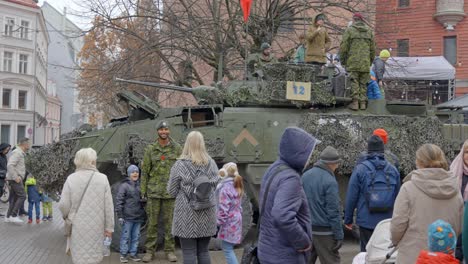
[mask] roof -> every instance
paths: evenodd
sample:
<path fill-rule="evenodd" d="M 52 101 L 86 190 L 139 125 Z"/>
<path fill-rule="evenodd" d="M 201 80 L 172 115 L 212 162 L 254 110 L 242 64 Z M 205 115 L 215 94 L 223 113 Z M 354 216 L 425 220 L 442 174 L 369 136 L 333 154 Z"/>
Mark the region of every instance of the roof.
<path fill-rule="evenodd" d="M 436 106 L 436 107 L 440 109 L 443 108 L 455 109 L 456 108 L 461 108 L 465 110 L 468 110 L 466 109 L 468 106 L 468 94 L 464 94 L 466 95 L 461 96 L 449 101 L 443 103 Z"/>
<path fill-rule="evenodd" d="M 39 7 L 35 1 L 31 0 L 5 0 L 5 1 L 18 4 L 26 6 L 35 8 L 39 8 Z"/>
<path fill-rule="evenodd" d="M 446 80 L 455 79 L 455 68 L 442 56 L 432 56 L 430 57 L 391 57 L 386 63 L 386 69 L 384 77 L 386 79 L 422 80 Z"/>

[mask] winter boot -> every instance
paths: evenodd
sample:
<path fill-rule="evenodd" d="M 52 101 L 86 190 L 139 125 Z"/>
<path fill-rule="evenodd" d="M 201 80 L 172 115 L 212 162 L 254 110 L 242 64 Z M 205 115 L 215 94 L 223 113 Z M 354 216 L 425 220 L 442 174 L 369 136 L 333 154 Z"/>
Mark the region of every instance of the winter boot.
<path fill-rule="evenodd" d="M 348 108 L 354 111 L 360 110 L 359 109 L 359 103 L 357 99 L 353 99 L 351 103 L 348 106 Z"/>
<path fill-rule="evenodd" d="M 360 110 L 366 110 L 367 108 L 367 102 L 365 101 L 361 101 L 360 100 L 359 105 Z"/>
<path fill-rule="evenodd" d="M 143 256 L 142 261 L 146 263 L 147 263 L 151 261 L 152 261 L 153 258 L 153 254 L 151 253 L 147 253 Z"/>

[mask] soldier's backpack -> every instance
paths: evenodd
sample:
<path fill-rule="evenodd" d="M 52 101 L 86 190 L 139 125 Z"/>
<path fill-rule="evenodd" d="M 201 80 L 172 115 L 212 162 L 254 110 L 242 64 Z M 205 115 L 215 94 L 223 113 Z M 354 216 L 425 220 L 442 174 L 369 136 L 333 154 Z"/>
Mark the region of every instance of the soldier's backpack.
<path fill-rule="evenodd" d="M 375 167 L 371 162 L 366 160 L 363 163 L 371 172 L 370 176 L 366 178 L 367 182 L 367 189 L 365 195 L 366 202 L 368 208 L 371 213 L 378 213 L 387 212 L 393 209 L 396 196 L 397 180 L 398 175 L 395 175 L 392 171 L 390 163 L 386 162 L 385 166 L 381 166 Z"/>
<path fill-rule="evenodd" d="M 210 180 L 207 176 L 203 174 L 203 171 L 196 167 L 195 175 L 194 179 L 192 183 L 192 187 L 193 191 L 187 196 L 190 206 L 194 210 L 198 211 L 212 207 L 216 205 L 215 188 Z"/>

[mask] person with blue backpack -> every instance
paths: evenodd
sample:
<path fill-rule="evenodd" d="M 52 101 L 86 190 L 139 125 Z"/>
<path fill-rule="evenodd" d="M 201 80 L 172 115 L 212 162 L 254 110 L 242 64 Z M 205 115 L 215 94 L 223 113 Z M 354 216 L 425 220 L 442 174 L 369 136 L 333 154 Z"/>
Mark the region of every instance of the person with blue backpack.
<path fill-rule="evenodd" d="M 385 149 L 382 139 L 376 135 L 372 135 L 368 141 L 368 153 L 356 166 L 353 171 L 348 187 L 346 200 L 344 224 L 348 230 L 352 230 L 353 226 L 354 212 L 357 208 L 356 217 L 356 225 L 359 227 L 361 252 L 365 252 L 367 244 L 377 224 L 382 220 L 392 218 L 394 204 L 401 185 L 400 175 L 397 169 L 389 162 L 385 158 L 384 153 Z"/>

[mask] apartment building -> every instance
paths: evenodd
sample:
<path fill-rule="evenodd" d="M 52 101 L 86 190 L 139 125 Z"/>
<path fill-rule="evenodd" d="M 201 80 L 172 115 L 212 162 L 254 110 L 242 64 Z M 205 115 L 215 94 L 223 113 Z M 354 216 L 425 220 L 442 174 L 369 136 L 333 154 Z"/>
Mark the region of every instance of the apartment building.
<path fill-rule="evenodd" d="M 32 0 L 5 0 L 0 2 L 0 102 L 0 141 L 14 145 L 21 137 L 28 137 L 32 139 L 34 144 L 41 145 L 45 143 L 45 128 L 47 124 L 46 113 L 47 95 L 46 91 L 47 81 L 47 59 L 49 39 L 43 15 L 36 2 Z"/>

